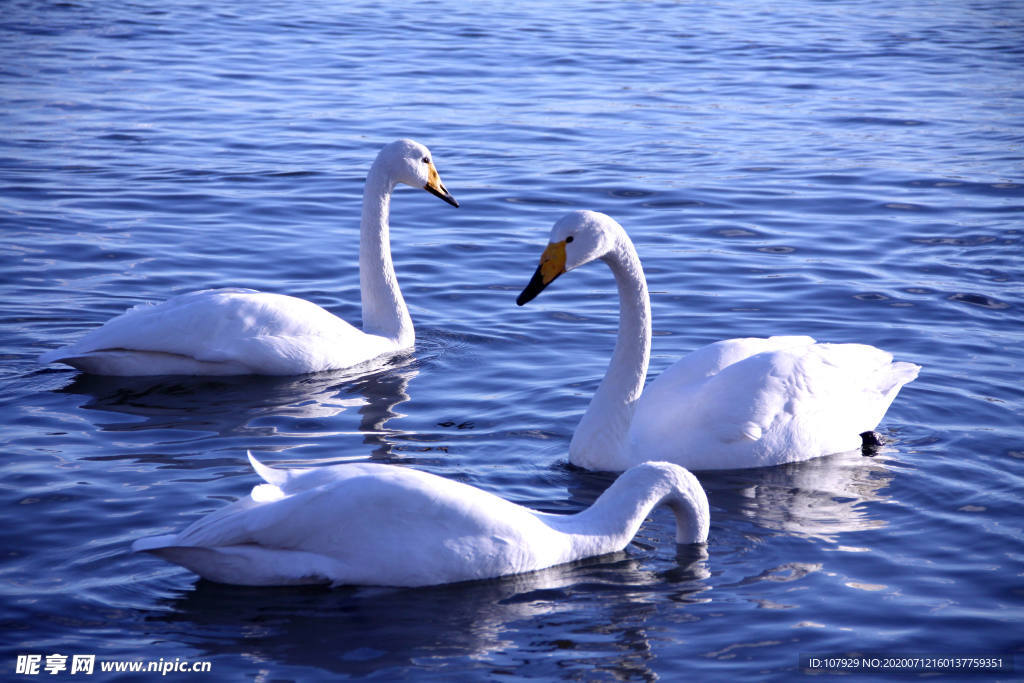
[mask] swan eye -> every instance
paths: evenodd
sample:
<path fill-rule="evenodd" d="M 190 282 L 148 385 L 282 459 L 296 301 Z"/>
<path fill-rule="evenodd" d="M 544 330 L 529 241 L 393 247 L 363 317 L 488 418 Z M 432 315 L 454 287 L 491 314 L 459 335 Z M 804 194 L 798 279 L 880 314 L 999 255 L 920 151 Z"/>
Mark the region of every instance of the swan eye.
<path fill-rule="evenodd" d="M 430 163 L 430 159 L 429 156 L 425 156 L 422 160 L 423 163 L 428 164 Z"/>
<path fill-rule="evenodd" d="M 565 240 L 566 243 L 570 243 L 573 242 L 574 238 L 572 235 L 569 235 Z"/>

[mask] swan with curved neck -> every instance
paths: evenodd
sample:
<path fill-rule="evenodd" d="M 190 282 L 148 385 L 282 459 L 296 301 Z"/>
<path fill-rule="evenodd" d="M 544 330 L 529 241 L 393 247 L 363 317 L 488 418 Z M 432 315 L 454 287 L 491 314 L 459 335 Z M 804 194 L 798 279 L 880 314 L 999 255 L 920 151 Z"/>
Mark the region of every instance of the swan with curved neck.
<path fill-rule="evenodd" d="M 609 367 L 573 436 L 568 457 L 572 463 L 589 469 L 619 471 L 648 460 L 671 461 L 692 470 L 729 469 L 777 465 L 860 448 L 863 434 L 876 428 L 901 387 L 918 376 L 919 365 L 892 361 L 892 354 L 864 344 L 824 344 L 806 336 L 730 339 L 695 350 L 668 368 L 644 390 L 651 348 L 651 315 L 647 284 L 637 252 L 625 231 L 612 217 L 591 211 L 572 212 L 556 222 L 533 278 L 517 299 L 518 306 L 529 302 L 560 275 L 596 259 L 604 260 L 614 275 L 620 299 L 619 331 Z"/>
<path fill-rule="evenodd" d="M 89 373 L 105 375 L 236 375 L 240 374 L 293 375 L 345 368 L 414 346 L 414 327 L 397 282 L 390 253 L 389 226 L 390 196 L 398 183 L 422 188 L 457 208 L 458 204 L 442 183 L 427 147 L 411 140 L 399 140 L 386 145 L 377 156 L 365 181 L 360 234 L 359 258 L 363 327 L 361 331 L 315 304 L 294 297 L 245 289 L 213 289 L 179 295 L 157 305 L 140 305 L 111 320 L 73 344 L 42 354 L 41 363 L 62 362 Z"/>
<path fill-rule="evenodd" d="M 135 540 L 132 550 L 149 552 L 216 582 L 249 585 L 287 585 L 304 584 L 422 586 L 491 578 L 532 571 L 625 549 L 652 508 L 662 503 L 675 514 L 677 544 L 704 543 L 708 537 L 710 512 L 705 492 L 692 474 L 671 463 L 645 463 L 624 473 L 585 511 L 567 515 L 543 513 L 520 506 L 480 489 L 414 469 L 394 465 L 351 463 L 304 470 L 281 470 L 265 466 L 249 454 L 251 465 L 266 483 L 255 486 L 250 496 L 201 518 L 179 533 Z"/>

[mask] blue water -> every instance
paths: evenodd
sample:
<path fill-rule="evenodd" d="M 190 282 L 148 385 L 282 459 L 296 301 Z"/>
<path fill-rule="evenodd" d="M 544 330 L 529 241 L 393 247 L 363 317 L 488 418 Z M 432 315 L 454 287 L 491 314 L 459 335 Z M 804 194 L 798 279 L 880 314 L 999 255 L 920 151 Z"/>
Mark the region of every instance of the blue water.
<path fill-rule="evenodd" d="M 385 679 L 772 679 L 800 674 L 800 655 L 829 653 L 991 653 L 1010 658 L 1024 652 L 1024 286 L 1024 8 L 1016 2 L 668 2 L 364 3 L 7 1 L 0 8 L 0 531 L 0 671 L 13 676 L 17 654 L 96 654 L 98 660 L 209 660 L 213 678 L 270 680 L 376 676 Z M 371 459 L 442 474 L 546 511 L 571 512 L 587 506 L 613 478 L 567 466 L 569 437 L 605 369 L 614 339 L 618 305 L 610 273 L 599 263 L 565 276 L 526 308 L 515 307 L 557 217 L 577 207 L 609 212 L 631 232 L 650 280 L 655 331 L 651 377 L 689 349 L 740 335 L 811 334 L 821 340 L 870 342 L 924 367 L 918 380 L 904 388 L 880 427 L 891 443 L 874 459 L 851 453 L 771 469 L 699 473 L 713 509 L 707 554 L 674 545 L 672 514 L 657 510 L 625 552 L 526 576 L 430 589 L 242 589 L 202 582 L 187 571 L 128 551 L 133 538 L 177 529 L 247 493 L 256 480 L 244 458 L 249 448 L 271 463 L 312 465 Z M 356 243 L 362 181 L 379 146 L 401 136 L 428 144 L 460 209 L 405 187 L 392 200 L 392 253 L 419 334 L 416 351 L 371 376 L 321 375 L 282 379 L 109 379 L 37 364 L 38 353 L 72 341 L 132 305 L 206 287 L 245 286 L 308 298 L 349 320 L 359 321 Z"/>

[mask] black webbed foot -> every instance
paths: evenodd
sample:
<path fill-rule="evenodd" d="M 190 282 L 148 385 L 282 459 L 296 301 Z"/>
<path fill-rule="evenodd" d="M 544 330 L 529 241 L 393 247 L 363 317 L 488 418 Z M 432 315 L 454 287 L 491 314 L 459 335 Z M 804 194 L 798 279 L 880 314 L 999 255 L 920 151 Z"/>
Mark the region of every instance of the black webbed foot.
<path fill-rule="evenodd" d="M 886 442 L 882 435 L 874 431 L 867 431 L 860 434 L 862 440 L 861 451 L 863 456 L 870 457 L 877 455 L 880 449 Z"/>

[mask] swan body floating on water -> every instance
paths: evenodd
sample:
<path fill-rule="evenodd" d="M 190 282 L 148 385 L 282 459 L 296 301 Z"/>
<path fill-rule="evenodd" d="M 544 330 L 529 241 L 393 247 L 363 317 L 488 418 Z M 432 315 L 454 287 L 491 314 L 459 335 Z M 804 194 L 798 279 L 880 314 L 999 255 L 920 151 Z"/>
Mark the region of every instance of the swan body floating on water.
<path fill-rule="evenodd" d="M 442 183 L 427 148 L 413 140 L 397 140 L 381 149 L 367 176 L 364 190 L 359 249 L 359 260 L 363 326 L 362 331 L 315 304 L 299 298 L 247 289 L 212 289 L 180 295 L 156 305 L 142 304 L 112 319 L 73 344 L 42 354 L 42 363 L 61 362 L 92 374 L 130 376 L 176 374 L 195 375 L 295 375 L 349 367 L 414 346 L 414 328 L 395 276 L 390 251 L 388 215 L 391 194 L 398 182 L 421 188 L 457 207 L 457 203 Z"/>
<path fill-rule="evenodd" d="M 529 302 L 561 274 L 598 258 L 608 264 L 616 279 L 620 300 L 619 332 L 608 370 L 571 440 L 569 458 L 573 464 L 593 470 L 621 471 L 647 460 L 671 461 L 692 470 L 731 469 L 777 465 L 860 448 L 863 434 L 876 428 L 901 387 L 918 376 L 919 365 L 892 361 L 892 354 L 869 345 L 817 343 L 807 335 L 732 339 L 710 344 L 687 355 L 668 368 L 644 390 L 652 333 L 648 290 L 639 257 L 624 229 L 612 217 L 594 212 L 572 212 L 556 222 L 533 278 L 517 299 L 519 306 Z"/>
<path fill-rule="evenodd" d="M 179 533 L 138 539 L 131 545 L 134 552 L 147 551 L 216 582 L 247 585 L 288 585 L 303 584 L 423 586 L 489 578 L 532 571 L 624 549 L 654 506 L 665 503 L 675 513 L 677 543 L 704 543 L 708 537 L 710 513 L 706 494 L 693 474 L 671 463 L 644 463 L 624 473 L 585 511 L 567 515 L 538 512 L 513 503 L 478 488 L 421 471 L 394 465 L 353 463 L 299 470 L 274 469 L 259 462 L 249 453 L 251 465 L 266 483 L 255 486 L 250 496 L 203 517 Z"/>

